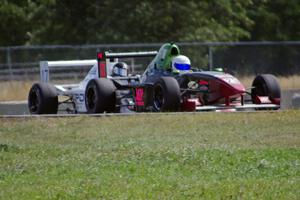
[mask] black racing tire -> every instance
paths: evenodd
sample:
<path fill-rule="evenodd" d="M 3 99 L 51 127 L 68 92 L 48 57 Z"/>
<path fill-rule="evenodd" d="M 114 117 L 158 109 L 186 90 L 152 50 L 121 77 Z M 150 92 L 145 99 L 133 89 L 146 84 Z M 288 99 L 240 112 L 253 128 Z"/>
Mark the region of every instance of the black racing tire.
<path fill-rule="evenodd" d="M 179 111 L 180 107 L 181 94 L 180 93 L 180 87 L 176 79 L 172 77 L 160 77 L 154 84 L 153 88 L 153 92 L 152 96 L 153 100 L 153 107 L 155 111 L 160 112 L 160 111 L 164 112 L 168 111 L 173 112 Z"/>
<path fill-rule="evenodd" d="M 29 112 L 32 114 L 57 114 L 58 108 L 58 96 L 56 90 L 54 86 L 46 83 L 34 83 L 29 92 L 28 99 L 28 104 Z"/>
<path fill-rule="evenodd" d="M 252 84 L 251 94 L 252 102 L 255 103 L 255 97 L 258 96 L 267 96 L 271 99 L 280 99 L 281 97 L 281 92 L 279 84 L 275 76 L 270 74 L 263 74 L 256 76 Z"/>
<path fill-rule="evenodd" d="M 88 82 L 85 93 L 85 100 L 86 108 L 88 113 L 98 113 L 109 112 L 113 112 L 115 111 L 116 103 L 116 88 L 114 84 L 111 80 L 105 78 L 102 78 L 98 79 L 93 79 Z"/>

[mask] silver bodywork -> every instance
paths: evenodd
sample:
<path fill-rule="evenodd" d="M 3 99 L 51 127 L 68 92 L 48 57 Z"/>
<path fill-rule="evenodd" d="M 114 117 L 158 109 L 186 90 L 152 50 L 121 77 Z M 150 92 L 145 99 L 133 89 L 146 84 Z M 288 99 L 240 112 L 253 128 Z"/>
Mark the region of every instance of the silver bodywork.
<path fill-rule="evenodd" d="M 41 82 L 45 83 L 49 83 L 51 79 L 50 78 L 50 69 L 56 68 L 77 67 L 91 67 L 88 73 L 84 79 L 80 82 L 76 84 L 56 84 L 54 85 L 57 91 L 57 96 L 66 96 L 70 98 L 74 105 L 75 112 L 82 113 L 87 112 L 85 101 L 85 90 L 87 85 L 89 81 L 93 79 L 98 78 L 98 69 L 97 60 L 70 60 L 66 61 L 40 61 L 40 76 Z M 107 59 L 106 66 L 108 74 L 108 78 L 112 78 L 111 75 L 113 65 L 117 63 L 118 59 L 111 60 Z"/>

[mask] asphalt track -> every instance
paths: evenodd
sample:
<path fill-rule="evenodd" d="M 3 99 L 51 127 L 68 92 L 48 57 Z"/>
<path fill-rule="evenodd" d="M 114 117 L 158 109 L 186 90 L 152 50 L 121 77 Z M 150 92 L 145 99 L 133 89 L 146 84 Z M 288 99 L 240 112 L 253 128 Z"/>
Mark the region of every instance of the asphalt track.
<path fill-rule="evenodd" d="M 93 114 L 74 114 L 62 113 L 50 115 L 30 115 L 27 106 L 27 101 L 11 101 L 9 102 L 0 102 L 0 118 L 24 118 L 47 117 L 78 117 L 82 116 L 101 117 L 119 116 L 142 115 L 155 115 L 166 114 L 170 115 L 177 114 L 187 114 L 187 112 L 177 112 L 171 113 L 173 112 L 165 113 L 155 113 L 151 112 L 139 113 L 132 112 L 128 113 L 115 113 Z M 286 91 L 282 91 L 282 98 L 281 109 L 279 110 L 285 110 L 293 108 L 300 108 L 300 90 L 290 90 Z M 215 111 L 202 111 L 200 112 L 188 112 L 191 114 L 213 112 Z M 247 110 L 245 111 L 235 111 L 238 112 L 257 112 L 253 110 Z M 225 112 L 227 111 L 223 111 L 223 113 Z"/>
<path fill-rule="evenodd" d="M 55 114 L 35 115 L 29 115 L 31 114 L 25 115 L 0 115 L 0 119 L 24 119 L 28 118 L 32 119 L 37 118 L 63 118 L 84 117 L 117 117 L 115 116 L 124 117 L 132 116 L 151 115 L 184 115 L 188 114 L 191 115 L 212 113 L 215 111 L 203 111 L 199 112 L 151 112 L 131 113 L 112 113 L 92 114 Z M 245 113 L 264 112 L 268 112 L 268 113 L 272 112 L 276 113 L 277 112 L 282 112 L 285 110 L 279 110 L 257 111 L 251 110 L 253 111 L 246 110 L 248 111 L 223 112 L 218 112 L 221 113 L 225 114 L 232 113 L 241 113 L 241 112 Z"/>

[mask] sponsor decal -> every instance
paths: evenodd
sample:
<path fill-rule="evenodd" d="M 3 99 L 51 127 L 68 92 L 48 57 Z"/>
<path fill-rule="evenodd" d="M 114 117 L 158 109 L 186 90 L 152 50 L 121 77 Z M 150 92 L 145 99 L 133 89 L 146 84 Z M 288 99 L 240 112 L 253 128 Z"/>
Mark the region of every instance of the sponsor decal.
<path fill-rule="evenodd" d="M 200 86 L 194 81 L 190 81 L 188 84 L 188 88 L 191 89 L 196 89 Z"/>
<path fill-rule="evenodd" d="M 239 80 L 236 78 L 232 76 L 218 76 L 218 77 L 227 83 L 232 85 L 233 84 L 240 84 Z"/>
<path fill-rule="evenodd" d="M 200 91 L 208 91 L 208 89 L 209 89 L 207 85 L 201 85 L 199 88 Z"/>
<path fill-rule="evenodd" d="M 199 84 L 202 85 L 208 85 L 208 81 L 204 80 L 199 80 Z"/>
<path fill-rule="evenodd" d="M 208 81 L 204 80 L 199 80 L 198 84 L 199 82 L 199 90 L 202 91 L 208 91 L 209 89 L 209 85 Z"/>
<path fill-rule="evenodd" d="M 97 57 L 99 60 L 103 59 L 103 53 L 101 52 L 99 53 L 97 53 Z"/>
<path fill-rule="evenodd" d="M 142 88 L 136 88 L 135 93 L 135 100 L 136 106 L 144 106 L 143 96 L 144 94 L 144 89 Z"/>
<path fill-rule="evenodd" d="M 80 102 L 78 103 L 84 102 L 84 94 L 74 94 L 74 98 L 76 102 Z"/>
<path fill-rule="evenodd" d="M 107 76 L 106 71 L 106 66 L 105 62 L 99 62 L 99 67 L 100 77 L 106 77 Z"/>

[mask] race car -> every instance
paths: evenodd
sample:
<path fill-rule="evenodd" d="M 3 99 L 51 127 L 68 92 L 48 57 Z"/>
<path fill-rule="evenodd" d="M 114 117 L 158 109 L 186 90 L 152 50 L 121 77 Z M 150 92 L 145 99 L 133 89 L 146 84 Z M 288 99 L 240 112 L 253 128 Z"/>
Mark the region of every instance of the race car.
<path fill-rule="evenodd" d="M 192 67 L 189 58 L 181 54 L 178 45 L 171 43 L 165 43 L 158 51 L 114 53 L 106 51 L 97 53 L 97 60 L 61 61 L 44 61 L 40 62 L 40 70 L 41 82 L 34 84 L 29 91 L 28 100 L 28 106 L 31 114 L 54 114 L 61 111 L 71 113 L 102 113 L 145 112 L 210 111 L 234 111 L 254 109 L 259 110 L 265 109 L 276 110 L 280 108 L 280 87 L 277 80 L 274 75 L 268 74 L 259 74 L 254 80 L 251 87 L 247 88 L 235 77 L 228 73 L 219 71 L 204 71 Z M 77 84 L 68 84 L 56 85 L 49 83 L 49 68 L 58 67 L 64 66 L 92 66 L 84 80 Z M 152 57 L 153 59 L 147 67 L 142 75 L 138 74 L 134 75 L 128 74 L 129 65 L 119 60 L 123 58 L 137 58 L 139 57 Z M 251 97 L 248 104 L 247 95 Z M 64 99 L 60 100 L 61 95 Z"/>

